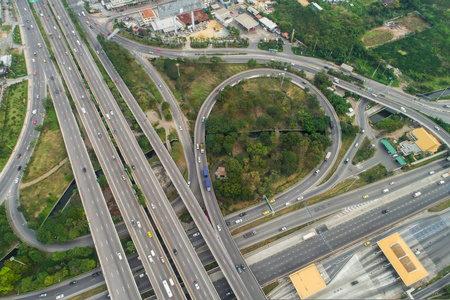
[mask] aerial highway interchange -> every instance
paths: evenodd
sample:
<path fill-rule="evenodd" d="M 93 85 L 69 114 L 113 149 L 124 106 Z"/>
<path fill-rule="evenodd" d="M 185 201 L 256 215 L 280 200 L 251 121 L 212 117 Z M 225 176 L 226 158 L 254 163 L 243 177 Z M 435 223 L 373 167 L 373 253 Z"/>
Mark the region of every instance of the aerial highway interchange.
<path fill-rule="evenodd" d="M 422 168 L 397 176 L 390 192 L 396 196 L 386 200 L 381 192 L 393 179 L 384 180 L 340 196 L 310 206 L 257 227 L 257 231 L 265 233 L 248 238 L 230 235 L 231 230 L 263 217 L 268 205 L 262 203 L 246 209 L 245 215 L 239 217 L 240 211 L 224 218 L 220 210 L 213 189 L 208 190 L 204 183 L 204 168 L 208 166 L 206 155 L 196 150 L 194 145 L 205 140 L 204 118 L 208 117 L 215 103 L 216 91 L 212 90 L 200 110 L 195 124 L 193 143 L 180 109 L 168 86 L 150 65 L 145 66 L 143 61 L 157 48 L 138 44 L 116 35 L 114 40 L 132 52 L 158 86 L 165 101 L 169 102 L 188 165 L 188 185 L 151 124 L 97 41 L 97 35 L 104 32 L 109 35 L 109 29 L 96 26 L 92 28 L 85 23 L 87 12 L 74 1 L 69 3 L 87 35 L 91 51 L 81 38 L 62 2 L 53 0 L 45 3 L 39 1 L 32 4 L 35 10 L 45 15 L 40 18 L 46 32 L 53 32 L 50 42 L 56 64 L 51 60 L 42 37 L 38 32 L 24 31 L 29 62 L 35 52 L 36 62 L 30 63 L 33 83 L 30 95 L 31 104 L 17 152 L 26 153 L 21 160 L 28 161 L 32 153 L 24 150 L 39 134 L 30 126 L 32 118 L 42 123 L 44 109 L 40 101 L 47 88 L 53 100 L 66 147 L 89 224 L 93 243 L 99 257 L 102 274 L 112 299 L 140 299 L 140 292 L 132 268 L 119 241 L 119 235 L 110 216 L 76 122 L 81 121 L 103 169 L 148 279 L 157 298 L 191 299 L 211 299 L 228 298 L 230 289 L 237 299 L 266 299 L 261 286 L 288 275 L 309 263 L 321 259 L 407 218 L 448 197 L 448 183 L 442 187 L 434 184 L 439 176 L 423 179 L 423 174 L 445 167 L 446 161 L 436 161 Z M 346 177 L 346 164 L 338 159 L 342 139 L 338 118 L 332 106 L 314 85 L 291 73 L 285 73 L 295 84 L 316 94 L 324 112 L 338 125 L 331 129 L 331 158 L 321 163 L 319 176 L 310 174 L 298 183 L 275 197 L 272 206 L 275 212 L 297 201 L 304 201 L 333 187 Z M 190 213 L 201 235 L 194 236 L 186 234 L 139 146 L 125 118 L 108 87 L 92 55 L 98 59 L 117 88 L 155 151 L 180 196 L 180 200 Z M 298 244 L 251 263 L 241 255 L 239 250 L 278 234 L 282 227 L 293 228 L 339 212 L 358 204 L 369 207 L 363 214 L 364 223 L 354 218 L 330 227 L 327 218 L 312 226 L 323 228 L 322 239 L 315 239 Z M 449 120 L 449 114 L 436 106 L 422 103 L 412 96 L 393 90 L 385 96 L 374 97 L 373 93 L 380 93 L 385 90 L 385 86 L 367 79 L 365 85 L 371 85 L 372 93 L 342 80 L 337 86 L 402 113 L 423 125 L 444 143 L 450 146 L 450 135 L 421 113 Z M 27 229 L 23 216 L 18 211 L 15 202 L 18 192 L 15 173 L 16 165 L 10 164 L 2 174 L 0 196 L 8 201 L 8 212 L 14 230 L 31 245 L 45 251 L 57 251 L 65 248 L 58 246 L 48 249 L 33 237 L 33 231 Z M 312 74 L 320 73 L 326 63 L 317 59 L 278 53 L 276 59 Z M 216 89 L 235 84 L 245 78 L 281 74 L 277 69 L 256 69 L 237 74 L 220 84 Z M 224 60 L 234 63 L 246 63 L 250 56 L 261 62 L 271 62 L 273 54 L 247 48 L 247 55 L 222 56 Z M 167 58 L 194 57 L 200 53 L 213 54 L 212 50 L 164 50 L 158 53 Z M 213 281 L 202 265 L 216 261 L 224 277 Z M 25 0 L 17 0 L 21 19 L 28 19 L 35 24 L 29 3 Z M 145 197 L 151 220 L 138 201 L 133 185 L 137 185 Z M 411 198 L 411 184 L 416 182 L 423 195 L 419 198 Z M 64 81 L 79 115 L 76 119 L 64 89 Z M 340 163 L 337 169 L 327 181 L 319 185 L 336 163 Z M 78 291 L 64 291 L 59 287 L 51 290 L 55 296 Z M 204 203 L 212 221 L 206 219 L 200 203 Z M 358 134 L 352 145 L 363 142 L 364 134 Z M 24 295 L 19 298 L 34 299 L 40 292 Z M 363 113 L 358 115 L 360 126 L 364 128 L 365 117 Z M 345 157 L 353 157 L 356 147 L 350 147 Z M 236 54 L 243 51 L 228 49 L 220 53 Z M 388 206 L 391 212 L 384 216 L 379 212 Z M 361 199 L 361 194 L 371 194 L 371 199 Z M 156 230 L 160 234 L 164 247 L 158 240 Z M 234 221 L 239 218 L 243 220 L 238 226 Z M 203 249 L 196 252 L 192 244 Z M 111 139 L 116 142 L 120 155 Z M 96 282 L 86 282 L 87 287 Z M 125 164 L 132 169 L 128 173 Z M 237 272 L 241 266 L 245 272 Z"/>

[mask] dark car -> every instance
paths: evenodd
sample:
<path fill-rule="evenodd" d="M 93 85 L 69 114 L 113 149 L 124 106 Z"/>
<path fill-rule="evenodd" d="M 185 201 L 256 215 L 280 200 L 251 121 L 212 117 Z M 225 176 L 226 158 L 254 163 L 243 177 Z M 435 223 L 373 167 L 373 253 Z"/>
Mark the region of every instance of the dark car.
<path fill-rule="evenodd" d="M 390 211 L 387 209 L 386 209 L 382 211 L 382 214 L 386 214 Z"/>
<path fill-rule="evenodd" d="M 85 174 L 86 172 L 86 168 L 84 168 L 82 169 Z"/>
<path fill-rule="evenodd" d="M 245 265 L 243 264 L 241 264 L 241 267 L 244 272 L 246 269 Z"/>
<path fill-rule="evenodd" d="M 49 78 L 52 80 L 54 80 L 54 77 L 52 76 Z"/>
<path fill-rule="evenodd" d="M 227 292 L 226 295 L 227 296 L 233 295 L 234 294 L 232 290 L 231 290 Z"/>
<path fill-rule="evenodd" d="M 352 282 L 351 283 L 352 287 L 353 286 L 359 283 L 357 282 L 359 281 L 354 281 Z"/>
<path fill-rule="evenodd" d="M 236 264 L 235 266 L 238 272 L 238 273 L 242 273 L 242 270 L 240 266 Z"/>
<path fill-rule="evenodd" d="M 346 158 L 344 162 L 346 164 L 349 162 L 349 158 Z"/>
<path fill-rule="evenodd" d="M 105 298 L 110 299 L 110 296 L 108 292 L 105 296 Z"/>
<path fill-rule="evenodd" d="M 442 167 L 445 169 L 450 167 L 450 164 L 447 164 Z"/>
<path fill-rule="evenodd" d="M 133 165 L 131 165 L 132 169 L 135 170 L 135 166 Z"/>
<path fill-rule="evenodd" d="M 226 225 L 229 226 L 230 224 L 230 222 L 228 221 L 226 221 Z"/>
<path fill-rule="evenodd" d="M 18 166 L 17 170 L 20 171 L 22 167 L 23 166 Z"/>
<path fill-rule="evenodd" d="M 239 216 L 242 217 L 246 215 L 246 213 L 244 212 L 242 213 L 240 213 Z"/>
<path fill-rule="evenodd" d="M 176 249 L 173 249 L 174 254 L 177 255 L 178 253 Z"/>
<path fill-rule="evenodd" d="M 59 90 L 56 89 L 55 92 L 57 94 L 59 94 Z"/>
<path fill-rule="evenodd" d="M 73 280 L 75 281 L 71 281 L 70 284 L 71 285 L 76 285 L 77 284 L 77 280 Z"/>
<path fill-rule="evenodd" d="M 96 277 L 100 275 L 102 273 L 100 272 L 96 272 L 92 274 L 92 277 Z"/>

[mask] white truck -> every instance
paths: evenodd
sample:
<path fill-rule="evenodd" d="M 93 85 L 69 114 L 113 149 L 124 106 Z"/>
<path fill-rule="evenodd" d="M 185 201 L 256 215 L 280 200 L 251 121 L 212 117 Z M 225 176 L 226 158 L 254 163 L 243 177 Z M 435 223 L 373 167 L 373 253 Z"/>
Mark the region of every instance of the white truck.
<path fill-rule="evenodd" d="M 443 175 L 442 173 L 442 178 L 446 178 L 450 176 L 450 174 L 448 173 L 444 173 Z"/>
<path fill-rule="evenodd" d="M 310 239 L 316 235 L 316 232 L 311 232 L 307 234 L 302 237 L 303 240 L 305 241 L 309 239 Z"/>
<path fill-rule="evenodd" d="M 331 152 L 329 152 L 326 154 L 325 161 L 326 161 L 330 158 L 331 154 Z"/>

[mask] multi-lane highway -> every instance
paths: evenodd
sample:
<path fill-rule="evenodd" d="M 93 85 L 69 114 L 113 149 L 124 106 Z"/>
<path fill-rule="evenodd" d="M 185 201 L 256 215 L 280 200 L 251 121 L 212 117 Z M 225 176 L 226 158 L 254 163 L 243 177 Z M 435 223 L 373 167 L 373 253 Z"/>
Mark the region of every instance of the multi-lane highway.
<path fill-rule="evenodd" d="M 60 3 L 54 3 L 57 14 L 62 17 L 60 25 L 63 29 L 83 72 L 85 77 L 90 84 L 94 94 L 100 105 L 100 108 L 104 116 L 109 115 L 113 112 L 115 117 L 105 119 L 112 131 L 114 130 L 115 134 L 115 138 L 119 145 L 122 155 L 129 166 L 133 166 L 132 170 L 136 183 L 140 186 L 147 198 L 147 200 L 156 198 L 155 203 L 148 201 L 147 202 L 153 209 L 150 210 L 154 218 L 158 220 L 158 218 L 153 210 L 158 209 L 165 211 L 171 217 L 161 222 L 161 218 L 157 222 L 160 232 L 168 245 L 179 245 L 179 249 L 190 249 L 190 245 L 180 227 L 178 221 L 160 188 L 154 177 L 150 167 L 142 157 L 143 156 L 136 142 L 132 137 L 123 116 L 120 112 L 118 107 L 105 85 L 97 68 L 95 68 L 92 58 L 80 39 L 75 34 L 71 34 L 70 30 L 74 30 L 74 27 Z M 264 297 L 258 283 L 251 272 L 244 272 L 244 276 L 238 277 L 237 272 L 234 268 L 234 264 L 239 263 L 243 263 L 241 256 L 232 254 L 238 252 L 234 243 L 230 238 L 227 230 L 220 230 L 217 226 L 226 227 L 221 215 L 217 212 L 215 199 L 207 197 L 212 194 L 202 189 L 202 193 L 205 198 L 206 203 L 210 213 L 214 212 L 212 229 L 195 199 L 195 198 L 179 172 L 151 126 L 145 118 L 137 105 L 126 87 L 119 77 L 106 57 L 99 56 L 112 79 L 116 79 L 117 86 L 135 115 L 141 127 L 149 138 L 158 155 L 166 168 L 168 173 L 190 212 L 200 229 L 200 231 L 206 239 L 228 281 L 239 298 L 246 298 L 250 296 L 254 299 Z M 123 195 L 121 200 L 120 194 L 124 191 L 130 191 L 129 181 L 124 178 L 127 174 L 123 171 L 121 166 L 117 161 L 116 157 L 119 157 L 109 142 L 106 141 L 108 133 L 100 123 L 100 118 L 92 104 L 88 106 L 83 106 L 83 99 L 87 102 L 88 94 L 82 87 L 82 83 L 81 78 L 78 74 L 75 65 L 70 61 L 70 68 L 64 62 L 62 66 L 60 61 L 64 61 L 64 55 L 69 56 L 68 51 L 63 44 L 57 45 L 59 41 L 53 41 L 52 43 L 57 51 L 56 55 L 64 76 L 69 87 L 72 97 L 77 97 L 75 101 L 78 111 L 82 111 L 81 116 L 89 137 L 93 143 L 102 165 L 106 172 L 110 185 L 114 185 L 116 198 L 125 213 L 123 213 L 134 240 L 139 240 L 144 237 L 147 229 L 151 230 L 150 224 L 143 214 L 143 209 L 135 206 L 134 209 L 124 206 L 130 202 L 124 200 L 132 198 L 136 204 L 137 202 L 133 195 L 127 196 Z M 408 116 L 416 119 L 438 136 L 449 145 L 450 138 L 449 134 L 435 127 L 435 124 L 415 111 L 409 108 L 409 106 L 415 107 L 410 102 L 409 96 L 401 95 L 401 100 L 392 101 L 383 97 L 376 97 L 365 91 L 341 81 L 341 87 L 359 94 L 374 101 L 379 102 L 389 107 L 399 110 L 403 107 L 408 107 L 403 113 Z M 190 294 L 194 295 L 200 299 L 208 296 L 217 295 L 209 280 L 202 269 L 198 262 L 194 264 L 197 268 L 198 279 L 193 282 L 188 281 L 193 278 L 197 279 L 194 272 L 181 272 Z M 307 188 L 313 186 L 320 178 L 316 176 L 316 178 L 309 177 L 310 185 L 307 181 L 302 182 L 302 186 L 299 184 L 277 197 L 276 208 L 290 201 L 294 201 L 298 195 L 303 195 L 308 196 L 304 192 Z M 84 182 L 78 179 L 91 175 L 91 168 L 88 160 L 85 160 L 83 165 L 79 163 L 74 165 L 73 158 L 74 153 L 69 153 L 77 182 Z M 188 250 L 189 254 L 183 257 L 176 254 L 176 248 L 173 248 L 174 256 L 173 257 L 177 267 L 183 269 L 182 264 L 191 260 L 199 261 L 197 257 L 192 255 L 192 251 Z M 140 220 L 144 220 L 145 230 L 136 230 L 133 235 L 134 230 L 131 224 L 131 219 L 130 212 L 134 215 L 138 215 Z M 50 91 L 54 99 L 58 99 L 62 86 L 57 79 L 52 79 Z M 334 241 L 334 237 L 330 236 L 328 241 L 324 232 L 323 237 L 326 246 L 330 249 L 335 249 L 335 246 L 340 243 L 346 245 L 347 241 Z M 435 107 L 423 107 L 427 114 L 448 117 L 448 115 Z M 320 69 L 323 62 L 318 60 L 310 59 L 307 64 L 313 64 L 313 68 L 306 67 L 309 71 L 313 70 L 316 72 Z M 178 244 L 166 236 L 171 228 L 173 234 L 181 234 L 182 239 L 178 240 Z M 436 201 L 437 197 L 442 196 L 432 192 L 433 188 L 430 188 L 430 192 L 426 194 L 429 201 Z M 261 278 L 258 274 L 261 274 L 258 268 L 252 266 L 259 283 L 263 283 L 268 277 Z M 67 137 L 73 137 L 73 133 L 66 134 L 63 129 L 63 135 L 68 148 L 72 145 L 80 147 L 80 144 L 67 143 Z M 185 135 L 181 134 L 182 129 L 179 132 L 182 139 L 188 139 L 182 143 L 192 148 L 189 138 Z M 51 17 L 49 23 L 45 25 L 48 30 L 52 30 L 50 26 L 57 25 Z M 236 60 L 243 62 L 248 60 L 247 56 L 242 57 L 234 57 L 229 60 Z M 333 147 L 334 160 L 337 154 L 339 147 L 335 141 Z M 123 259 L 117 259 L 119 251 L 123 253 L 119 248 L 113 255 L 113 260 L 121 261 Z M 146 189 L 146 184 L 148 184 L 158 191 L 156 195 L 150 190 Z M 287 62 L 292 58 L 287 55 L 279 55 L 277 59 L 286 59 Z M 113 285 L 116 290 L 115 297 L 126 291 L 119 291 L 119 286 Z M 264 54 L 256 55 L 264 61 L 268 60 L 268 56 Z M 367 230 L 374 230 L 370 227 L 360 229 L 362 235 Z M 142 45 L 143 52 L 147 53 L 151 48 Z M 170 55 L 179 56 L 178 52 L 167 50 Z M 285 266 L 278 266 L 277 269 L 285 271 L 289 269 Z M 90 38 L 91 43 L 95 45 L 96 40 L 92 34 Z M 398 208 L 397 215 L 405 214 L 404 210 Z M 195 51 L 190 52 L 183 51 L 183 55 L 193 55 Z M 104 255 L 106 259 L 111 256 L 111 251 L 105 250 L 108 254 Z M 336 183 L 333 178 L 327 183 L 330 186 Z M 164 270 L 159 270 L 152 276 L 155 278 Z M 413 209 L 421 209 L 420 204 L 414 204 Z M 202 127 L 200 117 L 197 121 L 198 128 Z M 99 208 L 94 205 L 92 209 L 100 211 L 105 207 Z M 197 281 L 202 282 L 202 288 L 197 288 Z M 55 70 L 51 70 L 50 73 L 46 70 L 47 74 L 57 74 Z M 174 226 L 178 228 L 174 231 L 169 224 L 175 224 Z M 124 44 L 131 43 L 136 47 L 136 44 L 125 40 Z M 181 113 L 177 118 L 178 123 L 182 118 Z M 48 69 L 51 64 L 49 62 L 44 68 Z M 370 82 L 371 85 L 375 86 L 379 83 Z M 69 108 L 67 112 L 74 119 Z M 294 57 L 301 61 L 306 58 Z M 182 297 L 178 286 L 178 296 Z M 90 185 L 86 182 L 84 190 Z M 45 7 L 36 6 L 45 11 Z M 85 169 L 79 167 L 84 165 L 88 167 Z M 85 29 L 88 33 L 90 31 L 85 25 Z M 180 126 L 186 129 L 183 122 Z M 115 265 L 116 270 L 120 269 L 118 265 Z M 117 39 L 123 42 L 124 40 L 120 37 Z M 401 202 L 405 205 L 406 198 Z M 79 96 L 87 95 L 84 99 Z M 98 249 L 98 240 L 97 243 L 97 251 L 103 251 Z M 86 151 L 84 147 L 79 151 Z M 150 179 L 143 179 L 150 175 Z M 320 189 L 328 187 L 322 185 Z M 377 221 L 380 217 L 373 217 Z M 129 278 L 123 282 L 130 282 Z M 160 287 L 160 294 L 164 289 Z M 230 50 L 221 50 L 222 53 Z M 318 189 L 311 191 L 317 193 Z M 145 245 L 138 247 L 144 249 Z M 57 109 L 58 119 L 60 114 Z M 341 132 L 336 129 L 336 134 Z M 203 181 L 199 181 L 201 187 Z M 256 211 L 259 208 L 251 208 Z M 388 223 L 395 220 L 390 221 L 386 217 Z M 113 272 L 107 273 L 110 276 Z M 53 30 L 58 30 L 55 26 Z M 335 112 L 331 110 L 331 115 Z M 354 239 L 355 235 L 349 239 Z M 140 244 L 140 242 L 135 242 L 135 244 Z M 161 280 L 159 280 L 159 285 L 161 285 Z M 85 114 L 82 108 L 86 110 Z M 122 179 L 118 177 L 123 175 Z M 214 241 L 218 239 L 219 243 Z M 147 245 L 147 251 L 150 249 Z M 315 252 L 316 255 L 321 253 Z M 191 156 L 188 160 L 192 160 Z M 304 187 L 306 183 L 308 187 Z M 91 231 L 93 224 L 91 224 Z M 66 25 L 67 29 L 63 26 Z M 152 207 L 156 204 L 155 208 Z"/>
<path fill-rule="evenodd" d="M 217 294 L 208 276 L 191 246 L 181 226 L 151 168 L 142 152 L 121 111 L 101 75 L 84 43 L 66 32 L 66 36 L 70 45 L 85 54 L 78 56 L 78 61 L 85 77 L 90 85 L 97 101 L 110 128 L 119 147 L 121 154 L 133 173 L 133 179 L 140 188 L 147 199 L 147 205 L 168 249 L 172 250 L 170 254 L 178 269 L 190 294 L 199 299 L 210 299 Z M 72 25 L 62 5 L 62 4 L 54 2 L 54 8 L 61 18 L 61 24 L 68 23 L 69 30 Z M 170 295 L 165 286 L 169 279 L 167 275 L 159 274 L 160 278 L 157 283 L 160 288 L 162 297 Z M 125 98 L 130 99 L 131 94 L 118 76 L 111 77 L 117 84 L 120 91 L 127 94 Z M 99 56 L 106 70 L 110 73 L 115 71 L 110 62 L 103 56 Z M 167 261 L 163 256 L 154 258 L 154 263 L 163 264 Z M 147 257 L 151 252 L 147 249 L 146 254 L 140 256 Z M 144 265 L 152 263 L 144 259 Z M 175 277 L 171 276 L 172 280 L 176 281 Z M 128 175 L 124 173 L 122 179 Z M 179 292 L 177 297 L 182 297 Z M 140 118 L 146 118 L 143 114 Z M 146 236 L 147 240 L 152 237 Z"/>

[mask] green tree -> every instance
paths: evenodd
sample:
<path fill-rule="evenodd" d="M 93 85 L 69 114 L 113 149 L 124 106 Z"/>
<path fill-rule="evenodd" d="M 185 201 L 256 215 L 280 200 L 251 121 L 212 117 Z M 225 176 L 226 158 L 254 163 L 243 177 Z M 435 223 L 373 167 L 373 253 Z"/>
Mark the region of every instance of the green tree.
<path fill-rule="evenodd" d="M 108 185 L 108 183 L 105 175 L 104 174 L 100 174 L 98 178 L 97 177 L 97 181 L 101 187 L 104 187 Z"/>
<path fill-rule="evenodd" d="M 65 260 L 67 256 L 67 253 L 65 252 L 59 252 L 57 251 L 52 253 L 51 258 L 53 261 L 58 262 Z"/>
<path fill-rule="evenodd" d="M 250 59 L 248 62 L 248 66 L 251 67 L 256 67 L 258 63 L 257 62 L 255 59 Z"/>
<path fill-rule="evenodd" d="M 19 275 L 14 273 L 11 269 L 7 267 L 3 267 L 0 271 L 0 293 L 4 295 L 5 295 L 14 289 L 14 284 L 22 277 Z"/>
<path fill-rule="evenodd" d="M 283 165 L 281 169 L 282 174 L 289 176 L 293 174 L 297 169 L 297 155 L 291 151 L 283 151 L 282 154 L 282 161 Z"/>
<path fill-rule="evenodd" d="M 289 132 L 282 135 L 281 135 L 280 139 L 282 144 L 282 148 L 288 150 L 293 150 L 297 148 L 300 143 L 301 139 L 301 134 L 298 132 Z"/>
<path fill-rule="evenodd" d="M 134 243 L 132 241 L 128 241 L 126 244 L 126 250 L 129 252 L 134 253 L 136 250 Z"/>

